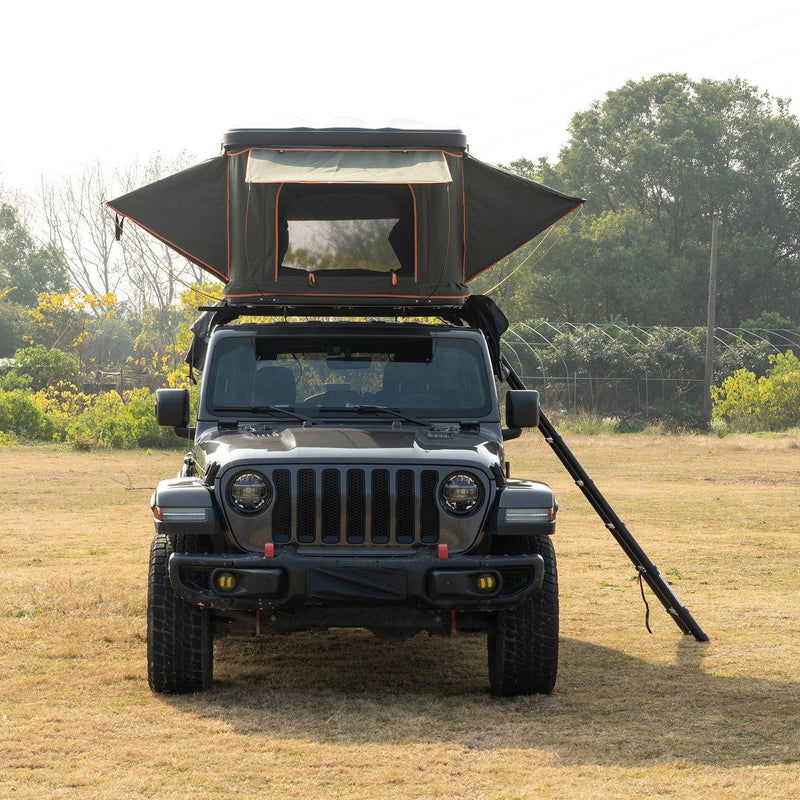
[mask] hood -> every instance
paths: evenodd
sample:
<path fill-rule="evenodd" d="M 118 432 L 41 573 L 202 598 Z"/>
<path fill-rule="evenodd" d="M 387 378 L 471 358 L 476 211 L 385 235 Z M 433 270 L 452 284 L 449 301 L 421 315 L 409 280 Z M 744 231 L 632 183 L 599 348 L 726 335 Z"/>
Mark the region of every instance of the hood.
<path fill-rule="evenodd" d="M 217 463 L 221 471 L 229 464 L 256 464 L 268 460 L 272 463 L 357 464 L 450 463 L 457 465 L 481 466 L 489 473 L 501 463 L 501 443 L 482 432 L 463 432 L 454 428 L 394 429 L 388 426 L 347 427 L 326 425 L 306 427 L 292 426 L 281 429 L 259 428 L 261 426 L 243 427 L 236 431 L 213 431 L 197 440 L 195 446 L 197 460 L 204 470 Z"/>

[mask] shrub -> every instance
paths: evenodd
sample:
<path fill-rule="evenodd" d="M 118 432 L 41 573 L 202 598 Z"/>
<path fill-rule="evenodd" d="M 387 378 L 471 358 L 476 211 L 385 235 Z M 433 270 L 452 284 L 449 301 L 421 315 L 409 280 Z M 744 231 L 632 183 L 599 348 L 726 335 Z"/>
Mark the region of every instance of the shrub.
<path fill-rule="evenodd" d="M 45 441 L 65 441 L 82 450 L 97 448 L 177 448 L 186 446 L 170 429 L 160 428 L 156 423 L 154 409 L 154 394 L 144 387 L 127 391 L 121 396 L 115 390 L 93 396 L 79 392 L 74 385 L 61 384 L 33 393 L 25 389 L 0 390 L 0 446 L 12 446 L 18 439 Z M 193 394 L 196 403 L 196 390 Z"/>
<path fill-rule="evenodd" d="M 49 350 L 41 345 L 33 346 L 15 351 L 14 366 L 3 378 L 3 388 L 8 389 L 27 388 L 38 391 L 60 383 L 77 383 L 79 379 L 79 364 L 75 357 L 57 349 Z"/>
<path fill-rule="evenodd" d="M 148 390 L 143 388 L 127 391 L 121 396 L 116 392 L 107 392 L 91 398 L 84 411 L 68 423 L 66 429 L 66 439 L 78 448 L 103 447 L 123 448 L 148 447 L 175 447 L 177 440 L 172 431 L 159 428 L 156 423 L 154 411 L 154 395 Z"/>
<path fill-rule="evenodd" d="M 12 441 L 16 437 L 31 440 L 51 440 L 56 430 L 54 420 L 37 406 L 30 394 L 20 388 L 10 391 L 0 390 L 0 433 L 5 434 L 8 441 Z"/>
<path fill-rule="evenodd" d="M 722 382 L 721 386 L 712 386 L 712 397 L 713 403 L 712 418 L 726 423 L 731 430 L 748 432 L 759 430 L 783 430 L 800 424 L 800 363 L 791 350 L 784 354 L 772 355 L 768 359 L 771 365 L 766 374 L 758 379 L 754 373 L 744 369 L 738 370 Z"/>

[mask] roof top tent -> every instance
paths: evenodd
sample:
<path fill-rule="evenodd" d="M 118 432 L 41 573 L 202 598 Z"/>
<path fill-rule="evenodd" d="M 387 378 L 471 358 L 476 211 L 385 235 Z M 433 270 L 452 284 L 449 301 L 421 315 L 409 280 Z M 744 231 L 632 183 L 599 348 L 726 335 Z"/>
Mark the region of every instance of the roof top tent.
<path fill-rule="evenodd" d="M 224 295 L 228 305 L 294 307 L 458 307 L 470 295 L 466 283 L 580 205 L 582 201 L 480 162 L 468 154 L 466 138 L 460 130 L 336 129 L 233 129 L 224 134 L 221 155 L 108 202 L 117 215 L 131 220 L 225 283 Z"/>

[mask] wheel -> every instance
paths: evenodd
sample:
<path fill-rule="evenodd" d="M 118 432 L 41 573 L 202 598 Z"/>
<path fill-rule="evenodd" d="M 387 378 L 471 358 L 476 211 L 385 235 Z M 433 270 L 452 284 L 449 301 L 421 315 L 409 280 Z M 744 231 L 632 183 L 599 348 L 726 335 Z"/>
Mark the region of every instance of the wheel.
<path fill-rule="evenodd" d="M 558 621 L 558 585 L 555 553 L 549 535 L 500 539 L 503 554 L 539 553 L 544 559 L 544 578 L 541 590 L 529 596 L 523 604 L 512 610 L 492 612 L 488 637 L 488 659 L 491 692 L 496 695 L 549 694 L 553 689 L 557 676 L 559 632 Z"/>
<path fill-rule="evenodd" d="M 175 594 L 169 580 L 167 565 L 172 551 L 196 552 L 195 537 L 179 536 L 174 543 L 165 535 L 156 533 L 151 548 L 148 585 L 147 637 L 148 682 L 152 691 L 159 693 L 188 693 L 202 691 L 210 687 L 213 677 L 213 631 L 210 617 Z"/>

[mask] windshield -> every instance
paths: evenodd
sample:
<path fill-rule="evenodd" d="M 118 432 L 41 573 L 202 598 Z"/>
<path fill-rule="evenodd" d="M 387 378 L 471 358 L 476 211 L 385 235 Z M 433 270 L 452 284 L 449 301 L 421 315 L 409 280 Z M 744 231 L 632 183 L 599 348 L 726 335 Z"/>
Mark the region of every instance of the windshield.
<path fill-rule="evenodd" d="M 397 419 L 401 414 L 413 421 L 418 417 L 456 420 L 486 416 L 492 409 L 492 397 L 482 349 L 477 342 L 458 337 L 416 336 L 412 337 L 343 335 L 281 336 L 264 337 L 255 335 L 224 338 L 216 346 L 209 374 L 206 403 L 210 411 L 223 415 L 288 417 L 281 410 L 288 409 L 313 418 L 327 419 L 362 415 L 374 419 L 386 408 L 386 419 Z"/>

